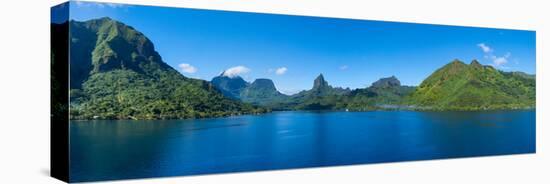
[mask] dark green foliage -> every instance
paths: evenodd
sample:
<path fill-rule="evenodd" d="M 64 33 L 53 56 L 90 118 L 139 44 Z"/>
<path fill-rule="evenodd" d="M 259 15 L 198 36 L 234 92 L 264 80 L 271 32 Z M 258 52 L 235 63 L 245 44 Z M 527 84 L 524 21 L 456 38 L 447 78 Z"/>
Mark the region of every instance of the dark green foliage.
<path fill-rule="evenodd" d="M 207 81 L 186 78 L 161 60 L 160 55 L 155 51 L 152 43 L 142 34 L 130 27 L 108 18 L 104 18 L 83 22 L 71 21 L 71 88 L 70 92 L 71 106 L 71 119 L 161 119 L 215 117 L 251 113 L 259 113 L 266 112 L 266 109 L 259 108 L 226 98 Z"/>
<path fill-rule="evenodd" d="M 89 119 L 98 116 L 103 119 L 158 119 L 191 118 L 212 117 L 232 115 L 247 113 L 259 113 L 263 111 L 252 106 L 240 103 L 227 99 L 220 94 L 207 82 L 201 80 L 189 79 L 185 79 L 180 75 L 169 75 L 159 78 L 154 78 L 129 70 L 124 70 L 120 69 L 107 72 L 103 72 L 92 75 L 82 86 L 83 90 L 75 89 L 71 90 L 72 105 L 73 109 L 72 114 L 75 118 L 82 119 Z"/>
<path fill-rule="evenodd" d="M 457 60 L 456 60 L 439 69 L 422 82 L 422 83 L 408 99 L 406 103 L 423 109 L 442 110 L 477 110 L 500 109 L 534 108 L 535 104 L 535 81 L 534 77 L 523 73 L 513 72 L 505 72 L 499 71 L 490 66 L 482 66 L 475 60 L 469 65 Z"/>

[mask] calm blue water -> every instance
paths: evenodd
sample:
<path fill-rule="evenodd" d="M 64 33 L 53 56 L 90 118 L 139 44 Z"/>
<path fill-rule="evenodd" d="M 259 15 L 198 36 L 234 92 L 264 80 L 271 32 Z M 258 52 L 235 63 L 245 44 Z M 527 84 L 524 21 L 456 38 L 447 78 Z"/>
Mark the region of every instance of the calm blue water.
<path fill-rule="evenodd" d="M 463 112 L 422 112 L 400 111 L 350 112 L 277 112 L 264 115 L 195 120 L 129 121 L 75 121 L 70 123 L 70 173 L 72 181 L 85 181 L 183 175 L 294 168 L 369 163 L 373 163 L 507 154 L 530 153 L 535 152 L 535 110 L 523 111 Z"/>

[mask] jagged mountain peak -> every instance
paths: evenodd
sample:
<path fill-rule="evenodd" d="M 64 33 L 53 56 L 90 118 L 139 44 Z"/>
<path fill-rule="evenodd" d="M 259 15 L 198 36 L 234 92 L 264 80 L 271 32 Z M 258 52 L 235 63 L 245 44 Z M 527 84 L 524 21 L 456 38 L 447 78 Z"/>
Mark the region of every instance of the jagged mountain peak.
<path fill-rule="evenodd" d="M 314 80 L 313 89 L 320 89 L 328 87 L 330 87 L 328 83 L 324 78 L 323 74 L 319 74 L 319 76 Z"/>
<path fill-rule="evenodd" d="M 483 66 L 479 63 L 480 62 L 475 59 L 471 61 L 470 65 L 475 66 Z"/>

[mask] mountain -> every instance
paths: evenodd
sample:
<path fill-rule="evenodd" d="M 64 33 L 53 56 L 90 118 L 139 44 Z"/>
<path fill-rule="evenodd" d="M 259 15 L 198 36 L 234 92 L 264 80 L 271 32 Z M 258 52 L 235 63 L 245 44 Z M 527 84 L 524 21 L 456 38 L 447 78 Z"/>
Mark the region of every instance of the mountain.
<path fill-rule="evenodd" d="M 102 18 L 83 22 L 75 21 L 69 21 L 70 31 L 70 111 L 72 119 L 153 119 L 188 118 L 213 117 L 247 113 L 256 113 L 263 112 L 266 110 L 226 98 L 207 81 L 187 78 L 162 61 L 161 56 L 155 51 L 153 43 L 144 35 L 132 27 L 108 18 Z M 52 29 L 60 25 L 53 24 Z"/>
<path fill-rule="evenodd" d="M 229 77 L 223 73 L 218 76 L 213 78 L 211 82 L 215 88 L 219 90 L 226 96 L 230 98 L 237 99 L 243 102 L 261 106 L 271 109 L 280 110 L 292 110 L 296 109 L 303 110 L 310 110 L 333 109 L 338 108 L 342 105 L 336 105 L 335 102 L 351 91 L 350 89 L 336 88 L 329 85 L 321 73 L 313 82 L 313 87 L 309 90 L 304 90 L 297 94 L 290 96 L 280 93 L 276 88 L 272 80 L 268 79 L 257 79 L 252 83 L 247 82 L 238 76 Z"/>
<path fill-rule="evenodd" d="M 281 93 L 277 90 L 272 80 L 268 79 L 256 79 L 255 81 L 241 91 L 240 96 L 241 100 L 244 102 L 255 104 L 262 106 L 266 106 L 271 107 L 275 106 L 278 103 L 288 100 L 288 96 Z"/>
<path fill-rule="evenodd" d="M 223 73 L 218 76 L 213 78 L 211 82 L 215 88 L 219 90 L 227 97 L 234 99 L 239 100 L 243 102 L 261 106 L 271 108 L 279 109 L 280 104 L 285 102 L 288 100 L 288 96 L 281 93 L 277 90 L 272 80 L 268 79 L 257 79 L 252 83 L 247 82 L 239 76 L 235 76 L 229 77 Z"/>
<path fill-rule="evenodd" d="M 390 76 L 392 77 L 382 78 L 374 82 L 370 87 L 366 88 L 353 90 L 350 94 L 346 100 L 347 105 L 346 108 L 350 110 L 359 111 L 365 110 L 382 109 L 389 109 L 400 108 L 404 101 L 404 99 L 414 91 L 415 87 L 407 86 L 402 86 L 399 80 L 394 76 Z"/>
<path fill-rule="evenodd" d="M 373 83 L 372 83 L 371 87 L 376 88 L 390 88 L 398 86 L 401 86 L 401 84 L 399 80 L 394 76 L 390 76 L 392 77 L 382 78 L 377 81 Z"/>
<path fill-rule="evenodd" d="M 302 110 L 329 110 L 340 109 L 345 105 L 341 103 L 344 97 L 352 91 L 348 88 L 344 89 L 339 87 L 334 88 L 325 80 L 323 75 L 321 74 L 314 80 L 312 89 L 299 92 L 298 94 L 292 95 L 289 101 L 283 106 L 286 108 Z"/>
<path fill-rule="evenodd" d="M 502 72 L 490 66 L 481 65 L 478 61 L 474 60 L 468 65 L 459 60 L 455 60 L 450 63 L 437 70 L 422 82 L 418 88 L 411 94 L 408 100 L 407 104 L 424 109 L 445 110 L 474 110 L 501 109 L 534 108 L 535 104 L 535 89 L 536 85 L 534 76 L 519 72 Z"/>
<path fill-rule="evenodd" d="M 235 99 L 240 99 L 240 94 L 243 90 L 249 86 L 249 83 L 247 82 L 239 76 L 229 77 L 230 76 L 225 76 L 225 72 L 224 72 L 218 76 L 213 78 L 211 81 L 212 84 L 226 96 Z"/>
<path fill-rule="evenodd" d="M 331 87 L 328 83 L 329 82 L 325 81 L 324 77 L 321 73 L 314 81 L 313 88 L 312 86 L 312 91 L 320 91 L 328 89 L 332 88 Z"/>
<path fill-rule="evenodd" d="M 303 98 L 320 97 L 334 95 L 342 95 L 346 94 L 350 92 L 350 89 L 345 89 L 338 87 L 335 88 L 328 84 L 328 83 L 324 78 L 324 77 L 321 73 L 319 76 L 315 78 L 312 89 L 300 92 L 292 97 L 299 98 Z"/>

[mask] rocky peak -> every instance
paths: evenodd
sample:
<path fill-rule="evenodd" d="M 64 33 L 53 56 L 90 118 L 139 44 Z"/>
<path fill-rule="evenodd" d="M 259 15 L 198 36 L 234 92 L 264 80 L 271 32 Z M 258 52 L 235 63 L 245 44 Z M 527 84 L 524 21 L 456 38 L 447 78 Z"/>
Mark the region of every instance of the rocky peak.
<path fill-rule="evenodd" d="M 231 77 L 225 76 L 224 73 L 223 73 L 218 76 L 213 78 L 211 81 L 212 84 L 226 96 L 233 98 L 238 98 L 241 91 L 249 85 L 244 79 L 239 76 L 235 76 Z"/>
<path fill-rule="evenodd" d="M 390 76 L 392 77 L 382 78 L 380 79 L 373 83 L 372 82 L 372 87 L 379 88 L 383 88 L 394 87 L 401 86 L 401 84 L 399 80 L 394 76 Z"/>
<path fill-rule="evenodd" d="M 470 64 L 470 66 L 472 66 L 476 68 L 481 68 L 484 66 L 482 65 L 478 62 L 478 61 L 474 59 Z"/>
<path fill-rule="evenodd" d="M 321 73 L 314 81 L 313 89 L 320 89 L 324 88 L 329 87 L 327 80 L 326 82 L 323 75 Z"/>
<path fill-rule="evenodd" d="M 276 91 L 275 85 L 274 84 L 272 80 L 268 79 L 256 79 L 250 86 L 250 88 L 265 89 L 269 90 L 273 90 Z"/>

